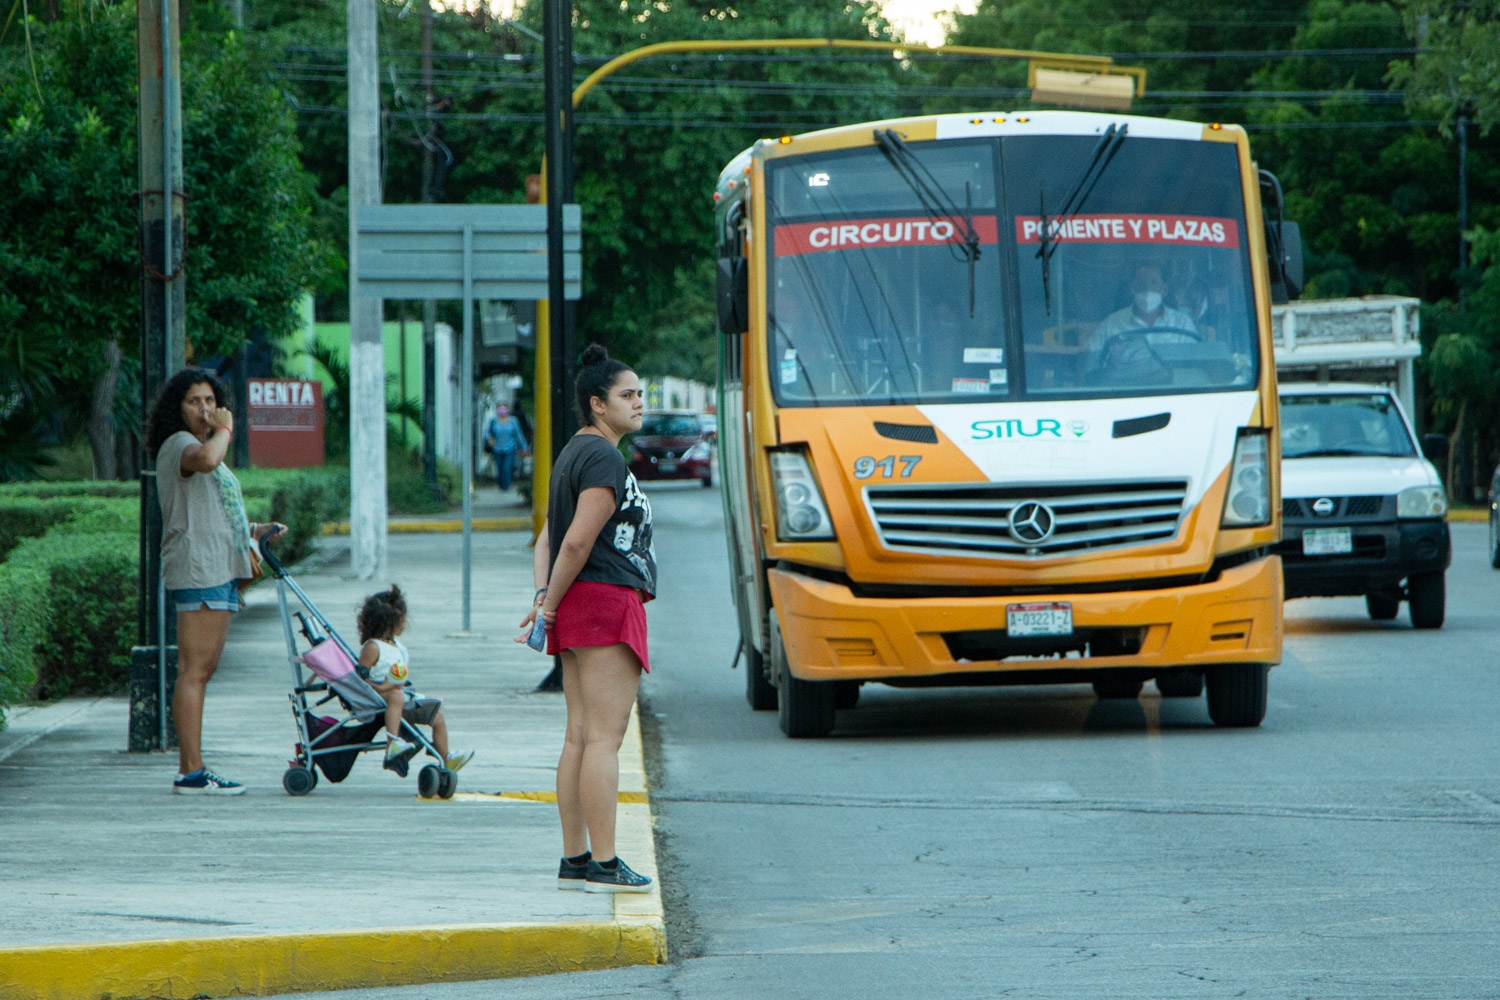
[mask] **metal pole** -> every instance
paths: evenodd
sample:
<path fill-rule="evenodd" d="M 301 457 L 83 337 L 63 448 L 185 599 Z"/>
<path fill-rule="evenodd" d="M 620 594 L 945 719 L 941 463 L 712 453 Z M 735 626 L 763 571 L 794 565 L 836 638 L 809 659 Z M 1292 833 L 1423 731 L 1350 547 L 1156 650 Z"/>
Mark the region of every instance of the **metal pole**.
<path fill-rule="evenodd" d="M 141 375 L 143 412 L 147 412 L 168 377 L 183 366 L 185 353 L 185 295 L 178 228 L 183 225 L 182 206 L 174 194 L 181 185 L 181 144 L 178 16 L 173 0 L 141 0 L 137 7 L 138 99 L 141 277 Z M 141 577 L 138 592 L 138 645 L 131 650 L 130 702 L 128 748 L 133 751 L 167 749 L 176 741 L 167 704 L 175 673 L 174 621 L 166 615 L 160 571 L 161 516 L 157 495 L 153 453 L 141 455 L 140 542 Z"/>
<path fill-rule="evenodd" d="M 562 208 L 567 187 L 564 172 L 568 161 L 564 145 L 566 128 L 565 105 L 571 111 L 569 79 L 571 58 L 564 48 L 568 33 L 563 24 L 571 19 L 571 3 L 560 0 L 545 0 L 544 14 L 545 144 L 547 242 L 548 262 L 548 309 L 551 355 L 551 457 L 555 460 L 567 440 L 567 367 L 565 333 L 565 300 L 562 225 Z"/>
<path fill-rule="evenodd" d="M 463 465 L 462 487 L 463 499 L 462 582 L 462 631 L 469 632 L 471 624 L 471 544 L 474 417 L 473 398 L 474 391 L 473 378 L 473 228 L 471 223 L 465 223 L 463 233 L 463 343 L 461 353 L 461 397 Z"/>
<path fill-rule="evenodd" d="M 358 220 L 361 207 L 380 203 L 379 142 L 380 138 L 376 0 L 347 0 L 348 70 L 349 299 L 350 303 L 350 472 L 351 480 L 350 541 L 353 573 L 362 580 L 384 575 L 387 559 L 387 491 L 385 391 L 381 299 L 361 297 L 358 291 Z"/>
<path fill-rule="evenodd" d="M 426 139 L 423 150 L 423 166 L 421 199 L 423 203 L 438 203 L 441 199 L 441 176 L 436 162 L 438 123 L 434 115 L 436 108 L 432 51 L 433 43 L 433 13 L 431 0 L 422 0 L 420 20 L 421 54 L 421 74 L 426 120 Z M 422 450 L 424 479 L 433 498 L 441 498 L 442 493 L 437 476 L 436 453 L 436 303 L 431 299 L 423 301 L 423 375 Z"/>
<path fill-rule="evenodd" d="M 1458 239 L 1458 267 L 1461 272 L 1465 272 L 1469 264 L 1469 246 L 1466 238 L 1468 207 L 1467 174 L 1467 113 L 1461 112 L 1458 117 L 1458 212 L 1457 217 Z M 1458 293 L 1460 310 L 1464 308 L 1466 275 L 1461 273 Z"/>

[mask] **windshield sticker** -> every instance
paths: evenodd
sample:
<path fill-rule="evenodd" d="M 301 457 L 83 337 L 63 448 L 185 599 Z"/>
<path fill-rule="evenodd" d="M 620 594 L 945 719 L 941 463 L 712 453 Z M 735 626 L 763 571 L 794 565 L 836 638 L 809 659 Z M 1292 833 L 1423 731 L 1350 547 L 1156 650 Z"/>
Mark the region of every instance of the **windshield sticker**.
<path fill-rule="evenodd" d="M 1056 243 L 1121 243 L 1130 244 L 1197 245 L 1228 248 L 1239 248 L 1239 235 L 1236 221 L 1228 218 L 1163 215 L 1076 215 L 1063 219 L 1049 219 L 1048 226 Z M 1041 221 L 1038 217 L 1016 216 L 1015 221 L 1017 242 L 1021 244 L 1040 244 Z"/>
<path fill-rule="evenodd" d="M 989 379 L 990 385 L 995 386 L 995 385 L 1004 386 L 1008 384 L 1008 370 L 1005 368 L 992 368 L 989 372 Z"/>
<path fill-rule="evenodd" d="M 990 384 L 986 379 L 968 378 L 953 378 L 951 392 L 956 393 L 988 393 Z"/>
<path fill-rule="evenodd" d="M 785 385 L 792 384 L 798 382 L 798 365 L 794 356 L 783 359 L 780 364 L 780 384 Z"/>
<path fill-rule="evenodd" d="M 855 219 L 840 222 L 801 223 L 775 226 L 775 257 L 781 257 L 831 251 L 907 246 L 941 246 L 951 244 L 963 245 L 964 229 L 962 219 L 935 219 L 927 217 Z M 998 222 L 994 216 L 974 215 L 973 226 L 981 244 L 998 244 Z"/>
<path fill-rule="evenodd" d="M 1004 353 L 1003 348 L 987 348 L 965 347 L 963 353 L 963 363 L 968 364 L 1004 364 Z"/>

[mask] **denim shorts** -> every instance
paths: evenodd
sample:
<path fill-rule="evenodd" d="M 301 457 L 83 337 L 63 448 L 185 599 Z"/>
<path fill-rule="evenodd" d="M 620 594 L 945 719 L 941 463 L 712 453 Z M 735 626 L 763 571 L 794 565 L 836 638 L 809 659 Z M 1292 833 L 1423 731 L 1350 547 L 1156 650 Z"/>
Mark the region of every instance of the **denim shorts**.
<path fill-rule="evenodd" d="M 168 598 L 179 612 L 188 612 L 202 610 L 205 606 L 210 610 L 237 612 L 241 608 L 237 581 L 232 580 L 219 586 L 206 588 L 191 588 L 168 591 Z"/>

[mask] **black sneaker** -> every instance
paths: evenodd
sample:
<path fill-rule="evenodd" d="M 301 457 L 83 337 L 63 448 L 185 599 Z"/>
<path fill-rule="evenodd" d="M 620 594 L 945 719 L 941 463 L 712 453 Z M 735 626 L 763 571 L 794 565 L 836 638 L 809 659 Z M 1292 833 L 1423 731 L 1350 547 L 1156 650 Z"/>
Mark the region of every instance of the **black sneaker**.
<path fill-rule="evenodd" d="M 558 888 L 564 890 L 584 890 L 591 855 L 589 851 L 580 856 L 584 859 L 581 863 L 575 864 L 571 863 L 567 858 L 563 858 L 560 863 L 558 879 Z"/>
<path fill-rule="evenodd" d="M 622 892 L 645 893 L 650 891 L 653 882 L 650 878 L 635 872 L 622 860 L 617 858 L 614 868 L 606 868 L 596 861 L 588 860 L 585 887 L 587 892 Z"/>

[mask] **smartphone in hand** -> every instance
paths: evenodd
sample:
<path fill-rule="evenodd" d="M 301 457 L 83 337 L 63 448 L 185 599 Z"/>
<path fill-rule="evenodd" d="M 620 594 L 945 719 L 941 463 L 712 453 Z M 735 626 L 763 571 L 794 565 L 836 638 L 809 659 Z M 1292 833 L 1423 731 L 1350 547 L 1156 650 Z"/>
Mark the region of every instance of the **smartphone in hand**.
<path fill-rule="evenodd" d="M 539 652 L 545 651 L 546 645 L 546 624 L 539 611 L 533 628 L 527 639 L 526 645 Z"/>

